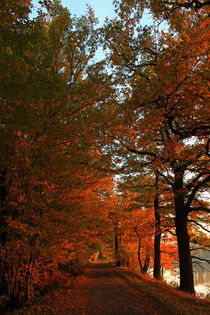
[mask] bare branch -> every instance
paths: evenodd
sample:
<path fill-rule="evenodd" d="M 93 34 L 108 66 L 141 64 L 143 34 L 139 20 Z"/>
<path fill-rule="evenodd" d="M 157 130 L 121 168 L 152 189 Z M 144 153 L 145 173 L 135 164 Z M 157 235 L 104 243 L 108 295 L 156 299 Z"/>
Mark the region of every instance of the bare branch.
<path fill-rule="evenodd" d="M 208 263 L 209 264 L 210 264 L 210 260 L 203 258 L 198 257 L 196 256 L 192 256 L 192 258 L 194 258 L 200 261 L 204 261 Z"/>
<path fill-rule="evenodd" d="M 187 221 L 193 223 L 197 225 L 207 232 L 210 233 L 210 231 L 197 222 L 193 220 L 189 220 Z"/>

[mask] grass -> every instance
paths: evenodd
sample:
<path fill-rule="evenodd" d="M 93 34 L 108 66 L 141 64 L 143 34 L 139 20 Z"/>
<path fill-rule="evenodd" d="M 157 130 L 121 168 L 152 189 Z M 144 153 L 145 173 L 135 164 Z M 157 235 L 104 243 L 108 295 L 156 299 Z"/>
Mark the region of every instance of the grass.
<path fill-rule="evenodd" d="M 151 314 L 166 314 L 201 315 L 210 314 L 210 301 L 203 299 L 197 298 L 189 294 L 178 291 L 163 281 L 161 280 L 156 280 L 148 275 L 143 275 L 138 272 L 126 268 L 116 267 L 110 263 L 110 269 L 114 271 L 117 275 L 117 277 L 128 283 L 136 297 L 142 302 L 142 305 L 147 304 L 151 306 Z M 51 286 L 33 301 L 27 304 L 22 308 L 13 312 L 8 309 L 0 309 L 1 314 L 33 315 L 42 314 L 68 314 L 68 306 L 82 298 L 83 291 L 79 289 L 86 285 L 90 279 L 84 275 L 82 275 L 75 280 L 63 277 L 60 282 Z M 153 308 L 154 305 L 158 305 L 156 309 Z"/>
<path fill-rule="evenodd" d="M 152 278 L 148 275 L 143 275 L 135 271 L 129 270 L 126 268 L 116 268 L 115 271 L 119 277 L 125 280 L 129 283 L 133 285 L 136 289 L 141 291 L 150 296 L 159 303 L 166 309 L 169 314 L 189 314 L 187 315 L 196 314 L 194 315 L 203 314 L 210 314 L 210 301 L 205 299 L 201 299 L 186 293 L 179 291 L 165 283 L 164 281 Z"/>

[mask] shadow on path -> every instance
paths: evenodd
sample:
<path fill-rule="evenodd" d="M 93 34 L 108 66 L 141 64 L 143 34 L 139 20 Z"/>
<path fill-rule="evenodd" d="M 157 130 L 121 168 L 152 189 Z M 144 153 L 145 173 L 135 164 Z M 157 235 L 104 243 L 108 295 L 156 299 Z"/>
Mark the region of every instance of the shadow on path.
<path fill-rule="evenodd" d="M 100 264 L 96 263 L 92 263 L 87 268 L 84 274 L 76 280 L 63 286 L 60 286 L 39 299 L 37 304 L 33 305 L 28 312 L 26 309 L 15 314 L 23 314 L 38 315 L 46 314 L 69 315 L 135 315 L 139 314 L 150 315 L 154 314 L 161 315 L 169 314 L 159 302 L 141 291 L 136 289 L 130 284 L 118 277 L 113 266 L 104 263 Z"/>

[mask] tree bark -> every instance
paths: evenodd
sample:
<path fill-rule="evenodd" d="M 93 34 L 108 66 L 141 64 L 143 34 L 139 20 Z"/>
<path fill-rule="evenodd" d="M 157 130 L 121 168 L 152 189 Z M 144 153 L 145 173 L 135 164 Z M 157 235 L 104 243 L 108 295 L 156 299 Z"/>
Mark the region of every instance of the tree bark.
<path fill-rule="evenodd" d="M 187 217 L 185 214 L 181 213 L 179 208 L 178 212 L 178 214 L 176 210 L 176 216 L 175 220 L 176 230 L 178 245 L 179 260 L 180 274 L 180 290 L 185 291 L 190 293 L 194 293 L 194 284 L 193 275 L 192 260 L 190 250 L 190 240 L 187 227 Z"/>
<path fill-rule="evenodd" d="M 161 234 L 157 234 L 156 236 L 155 234 L 154 245 L 154 261 L 153 276 L 154 278 L 159 279 L 161 278 L 161 254 L 160 250 L 161 238 Z"/>
<path fill-rule="evenodd" d="M 174 192 L 175 211 L 176 213 L 175 221 L 177 238 L 178 246 L 179 261 L 180 275 L 180 290 L 193 294 L 194 292 L 193 267 L 192 269 L 192 259 L 190 251 L 190 238 L 188 233 L 187 224 L 187 218 L 188 214 L 185 208 L 184 200 L 183 179 L 184 172 L 178 169 L 175 173 L 175 183 L 173 188 Z"/>
<path fill-rule="evenodd" d="M 142 265 L 141 256 L 141 240 L 139 236 L 138 243 L 138 257 L 139 265 L 141 273 L 142 273 L 146 274 L 148 270 L 149 266 L 150 258 L 150 252 L 148 247 L 146 250 L 146 254 L 144 262 L 144 265 Z"/>
<path fill-rule="evenodd" d="M 139 237 L 138 244 L 138 258 L 140 270 L 142 271 L 143 268 L 142 267 L 141 258 L 140 253 L 141 245 L 141 241 Z"/>
<path fill-rule="evenodd" d="M 121 266 L 121 261 L 120 263 L 119 254 L 118 256 L 119 252 L 119 245 L 118 232 L 116 228 L 115 235 L 115 252 L 116 262 L 116 266 Z"/>
<path fill-rule="evenodd" d="M 34 260 L 34 253 L 36 245 L 36 241 L 38 236 L 37 233 L 32 240 L 31 243 L 31 250 L 29 259 L 28 264 L 28 269 L 26 277 L 25 290 L 25 301 L 30 300 L 31 296 L 32 296 L 31 279 L 33 266 Z"/>
<path fill-rule="evenodd" d="M 154 260 L 153 277 L 157 279 L 160 279 L 161 277 L 161 253 L 160 249 L 161 239 L 161 232 L 160 234 L 161 226 L 160 216 L 159 209 L 159 176 L 158 171 L 156 171 L 155 186 L 155 196 L 154 201 L 155 221 L 155 229 L 154 248 Z"/>
<path fill-rule="evenodd" d="M 148 272 L 150 260 L 150 253 L 148 248 L 147 247 L 146 254 L 146 255 L 143 268 L 142 269 L 142 273 L 146 274 Z"/>

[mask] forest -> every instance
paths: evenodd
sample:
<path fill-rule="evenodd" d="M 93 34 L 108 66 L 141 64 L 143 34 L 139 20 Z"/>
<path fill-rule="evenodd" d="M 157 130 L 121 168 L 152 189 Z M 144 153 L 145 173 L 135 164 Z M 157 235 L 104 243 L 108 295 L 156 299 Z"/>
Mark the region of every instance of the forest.
<path fill-rule="evenodd" d="M 202 261 L 195 253 L 199 250 L 207 251 L 209 247 L 209 207 L 209 118 L 208 98 L 209 92 L 208 49 L 209 0 L 114 0 L 116 18 L 106 20 L 102 28 L 98 26 L 98 20 L 91 7 L 87 7 L 87 15 L 75 17 L 57 0 L 43 0 L 35 17 L 30 16 L 33 9 L 32 0 L 1 0 L 0 5 L 0 231 L 0 303 L 16 307 L 32 300 L 65 272 L 75 276 L 81 272 L 86 264 L 99 256 L 120 266 L 134 266 L 144 274 L 152 268 L 154 278 L 161 279 L 164 271 L 179 266 L 180 290 L 194 295 L 193 267 Z M 142 26 L 141 20 L 146 13 L 151 16 L 151 24 Z M 104 58 L 97 58 L 98 50 L 103 50 Z"/>

